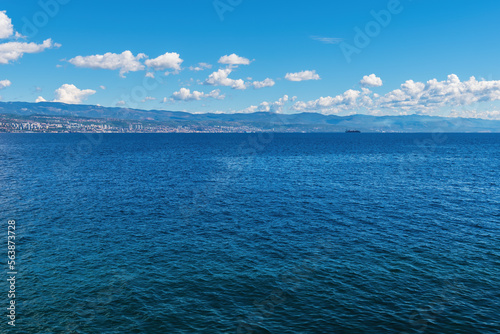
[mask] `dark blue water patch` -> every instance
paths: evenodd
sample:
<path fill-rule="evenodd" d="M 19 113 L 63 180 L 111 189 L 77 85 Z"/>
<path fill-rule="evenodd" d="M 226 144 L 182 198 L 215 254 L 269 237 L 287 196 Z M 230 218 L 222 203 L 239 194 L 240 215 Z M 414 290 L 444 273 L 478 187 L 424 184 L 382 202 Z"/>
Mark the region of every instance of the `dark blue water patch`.
<path fill-rule="evenodd" d="M 8 219 L 16 219 L 18 230 L 17 330 L 27 333 L 498 333 L 500 329 L 500 283 L 499 182 L 500 134 L 271 134 L 157 134 L 90 135 L 74 134 L 0 134 L 0 197 L 4 230 Z M 0 298 L 4 306 L 9 302 L 5 293 Z"/>

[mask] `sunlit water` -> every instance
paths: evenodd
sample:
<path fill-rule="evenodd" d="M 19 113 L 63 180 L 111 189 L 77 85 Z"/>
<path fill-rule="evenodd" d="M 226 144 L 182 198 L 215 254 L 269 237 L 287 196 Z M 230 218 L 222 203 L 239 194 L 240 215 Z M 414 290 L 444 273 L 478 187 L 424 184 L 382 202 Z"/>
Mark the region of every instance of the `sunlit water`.
<path fill-rule="evenodd" d="M 252 134 L 190 134 L 85 136 L 80 134 L 1 134 L 0 139 L 0 191 L 4 264 L 7 260 L 7 219 L 16 219 L 17 229 L 16 331 L 20 333 L 462 333 L 500 333 L 500 134 L 282 134 L 259 136 Z M 2 332 L 7 331 L 7 283 L 2 279 L 1 290 Z"/>

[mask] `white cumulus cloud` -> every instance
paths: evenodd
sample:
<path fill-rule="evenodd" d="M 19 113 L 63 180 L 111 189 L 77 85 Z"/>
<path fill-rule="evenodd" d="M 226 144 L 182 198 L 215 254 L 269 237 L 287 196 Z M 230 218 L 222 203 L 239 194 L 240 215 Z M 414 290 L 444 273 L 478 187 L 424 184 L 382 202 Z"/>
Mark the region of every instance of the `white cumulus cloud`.
<path fill-rule="evenodd" d="M 351 111 L 365 106 L 366 105 L 371 105 L 372 102 L 370 97 L 366 95 L 369 91 L 367 90 L 363 91 L 352 90 L 352 89 L 334 97 L 330 96 L 322 97 L 312 101 L 306 102 L 299 101 L 291 108 L 297 111 L 321 111 L 326 114 L 335 114 L 344 111 Z"/>
<path fill-rule="evenodd" d="M 46 99 L 41 96 L 38 96 L 35 101 L 36 103 L 45 102 L 46 102 Z"/>
<path fill-rule="evenodd" d="M 425 83 L 408 80 L 397 89 L 390 92 L 379 98 L 378 103 L 381 108 L 418 111 L 424 112 L 447 106 L 458 106 L 469 105 L 480 102 L 490 102 L 500 100 L 500 81 L 477 80 L 473 77 L 466 81 L 461 81 L 456 74 L 450 74 L 446 81 L 439 81 L 435 79 L 430 80 Z"/>
<path fill-rule="evenodd" d="M 7 64 L 11 61 L 15 61 L 22 57 L 26 53 L 30 54 L 33 53 L 39 53 L 47 49 L 60 47 L 61 45 L 57 43 L 53 43 L 52 39 L 47 39 L 41 44 L 21 42 L 9 42 L 0 44 L 0 64 Z"/>
<path fill-rule="evenodd" d="M 178 53 L 173 52 L 171 53 L 168 52 L 158 57 L 153 59 L 149 59 L 145 61 L 145 65 L 155 70 L 164 70 L 169 69 L 173 70 L 177 72 L 181 70 L 181 65 L 183 61 Z"/>
<path fill-rule="evenodd" d="M 254 81 L 252 84 L 252 86 L 256 89 L 264 88 L 267 87 L 271 87 L 275 85 L 275 81 L 269 78 L 264 79 L 266 80 L 260 81 Z"/>
<path fill-rule="evenodd" d="M 69 104 L 80 104 L 90 96 L 97 92 L 94 90 L 88 89 L 82 90 L 78 89 L 75 85 L 69 84 L 65 84 L 58 88 L 55 92 L 56 99 L 52 102 L 59 102 Z"/>
<path fill-rule="evenodd" d="M 11 81 L 9 80 L 1 80 L 0 83 L 0 90 L 5 88 L 11 86 Z"/>
<path fill-rule="evenodd" d="M 364 76 L 362 80 L 360 81 L 360 85 L 364 87 L 380 87 L 384 84 L 383 83 L 382 79 L 373 74 L 365 76 Z"/>
<path fill-rule="evenodd" d="M 136 56 L 133 55 L 132 52 L 127 50 L 120 54 L 112 53 L 109 52 L 103 55 L 79 56 L 72 58 L 68 62 L 78 67 L 97 69 L 120 70 L 120 76 L 125 78 L 124 74 L 131 72 L 140 71 L 145 69 L 145 66 L 139 61 L 142 59 L 147 57 L 145 54 L 141 53 Z"/>
<path fill-rule="evenodd" d="M 241 79 L 236 79 L 238 80 L 228 78 L 229 74 L 233 73 L 231 68 L 224 69 L 220 69 L 217 71 L 210 74 L 208 78 L 205 82 L 206 85 L 219 86 L 226 86 L 235 89 L 243 90 L 247 88 L 244 81 Z"/>
<path fill-rule="evenodd" d="M 233 53 L 234 54 L 222 56 L 219 60 L 218 62 L 221 64 L 230 65 L 249 65 L 251 61 L 249 59 L 242 57 L 239 56 Z"/>
<path fill-rule="evenodd" d="M 202 71 L 206 69 L 211 69 L 212 67 L 212 65 L 207 63 L 200 62 L 197 66 L 191 66 L 190 65 L 189 70 L 194 71 Z"/>
<path fill-rule="evenodd" d="M 6 11 L 0 11 L 0 39 L 5 39 L 10 37 L 15 34 L 14 33 L 14 29 L 10 18 L 7 16 Z"/>
<path fill-rule="evenodd" d="M 309 70 L 305 70 L 307 71 L 303 71 L 295 73 L 287 73 L 285 77 L 286 80 L 297 82 L 311 80 L 319 80 L 321 79 L 319 75 L 317 74 L 315 70 L 311 71 Z"/>
<path fill-rule="evenodd" d="M 207 93 L 202 92 L 198 91 L 192 91 L 191 93 L 190 89 L 184 88 L 182 88 L 178 91 L 173 93 L 171 97 L 171 101 L 191 101 L 196 100 L 198 101 L 205 98 L 224 99 L 226 95 L 221 95 L 219 90 L 212 90 L 211 92 Z"/>
<path fill-rule="evenodd" d="M 339 95 L 322 97 L 315 100 L 296 102 L 292 108 L 296 111 L 302 111 L 321 112 L 325 114 L 356 113 L 363 111 L 377 115 L 398 114 L 402 115 L 413 114 L 428 114 L 445 116 L 447 115 L 457 117 L 461 115 L 465 117 L 472 115 L 479 117 L 492 118 L 496 117 L 496 111 L 454 111 L 450 114 L 445 112 L 446 108 L 468 106 L 479 103 L 491 102 L 500 100 L 500 81 L 476 80 L 475 76 L 466 81 L 461 81 L 456 74 L 450 74 L 446 80 L 440 81 L 433 79 L 425 83 L 409 80 L 399 86 L 401 87 L 383 95 L 375 94 L 365 87 L 360 90 L 349 90 Z"/>
<path fill-rule="evenodd" d="M 236 112 L 239 113 L 245 113 L 264 112 L 283 113 L 286 106 L 288 102 L 292 102 L 296 100 L 295 96 L 291 98 L 287 95 L 282 96 L 279 100 L 272 102 L 263 101 L 259 106 L 254 105 Z"/>
<path fill-rule="evenodd" d="M 10 62 L 18 60 L 26 53 L 38 53 L 50 48 L 56 48 L 62 45 L 55 43 L 50 39 L 46 39 L 42 44 L 19 42 L 8 42 L 0 44 L 0 64 L 7 64 Z M 11 19 L 7 16 L 6 11 L 0 11 L 0 39 L 15 38 L 25 38 L 23 36 L 14 30 Z"/>
<path fill-rule="evenodd" d="M 157 99 L 155 97 L 147 96 L 140 102 L 144 103 L 148 101 L 153 101 Z"/>
<path fill-rule="evenodd" d="M 494 120 L 500 120 L 500 110 L 489 110 L 485 111 L 471 110 L 453 110 L 449 115 L 449 117 L 475 118 L 487 119 Z"/>

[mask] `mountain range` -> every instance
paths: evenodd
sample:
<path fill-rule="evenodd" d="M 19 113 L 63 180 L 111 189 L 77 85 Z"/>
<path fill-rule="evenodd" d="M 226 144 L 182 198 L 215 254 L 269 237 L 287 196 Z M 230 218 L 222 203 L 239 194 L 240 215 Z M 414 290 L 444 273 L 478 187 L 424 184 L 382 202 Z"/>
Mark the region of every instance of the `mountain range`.
<path fill-rule="evenodd" d="M 266 112 L 225 114 L 207 113 L 200 114 L 177 111 L 153 110 L 146 110 L 90 105 L 75 105 L 51 102 L 30 103 L 26 102 L 0 102 L 0 114 L 16 116 L 33 116 L 37 115 L 50 116 L 96 118 L 114 120 L 124 120 L 138 122 L 157 122 L 174 126 L 249 126 L 263 130 L 286 131 L 290 129 L 308 132 L 341 132 L 347 129 L 354 129 L 366 132 L 500 132 L 500 120 L 490 120 L 474 118 L 454 118 L 418 115 L 394 116 L 376 116 L 357 114 L 348 116 L 326 115 L 315 113 L 281 114 Z"/>

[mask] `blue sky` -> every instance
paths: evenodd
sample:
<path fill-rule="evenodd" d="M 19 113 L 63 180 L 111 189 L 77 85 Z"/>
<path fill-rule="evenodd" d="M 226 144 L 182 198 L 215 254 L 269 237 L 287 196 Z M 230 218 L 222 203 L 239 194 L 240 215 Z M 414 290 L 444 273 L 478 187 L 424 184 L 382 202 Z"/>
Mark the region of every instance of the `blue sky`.
<path fill-rule="evenodd" d="M 383 114 L 421 114 L 494 118 L 500 118 L 499 21 L 500 2 L 489 1 L 479 4 L 468 1 L 393 0 L 349 1 L 312 1 L 298 4 L 288 1 L 238 0 L 131 1 L 57 0 L 24 1 L 4 0 L 0 19 L 0 84 L 2 101 L 55 101 L 148 109 L 183 110 L 191 112 L 239 112 L 270 111 L 287 113 L 310 112 L 345 115 L 354 113 Z"/>

